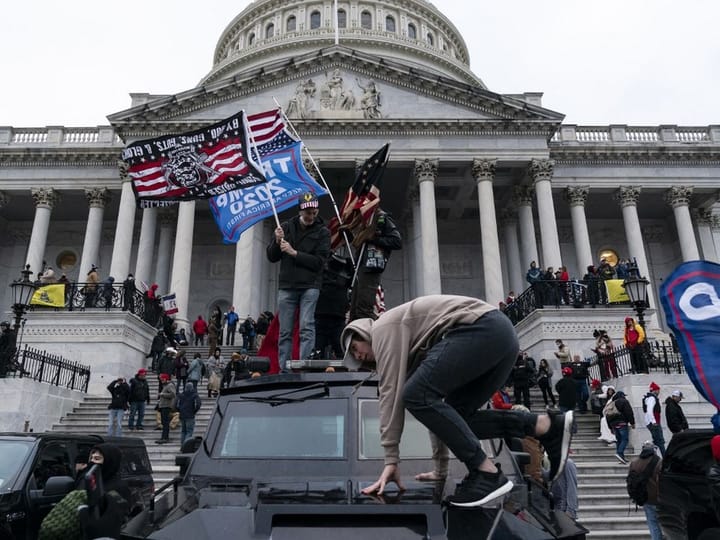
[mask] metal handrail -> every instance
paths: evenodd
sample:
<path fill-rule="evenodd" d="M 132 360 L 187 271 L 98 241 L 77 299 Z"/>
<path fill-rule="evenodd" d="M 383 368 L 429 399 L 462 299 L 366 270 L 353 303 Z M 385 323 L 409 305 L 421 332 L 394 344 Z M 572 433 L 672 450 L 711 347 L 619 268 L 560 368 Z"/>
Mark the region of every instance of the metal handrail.
<path fill-rule="evenodd" d="M 91 371 L 89 366 L 67 360 L 60 356 L 26 346 L 17 352 L 7 369 L 4 377 L 15 378 L 29 378 L 36 381 L 87 393 L 89 384 Z"/>

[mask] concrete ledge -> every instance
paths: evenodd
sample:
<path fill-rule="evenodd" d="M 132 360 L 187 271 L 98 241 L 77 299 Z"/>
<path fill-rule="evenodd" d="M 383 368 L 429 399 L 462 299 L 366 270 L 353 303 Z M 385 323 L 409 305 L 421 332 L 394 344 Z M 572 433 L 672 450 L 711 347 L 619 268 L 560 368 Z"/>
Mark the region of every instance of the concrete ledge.
<path fill-rule="evenodd" d="M 84 393 L 65 388 L 37 382 L 27 378 L 5 378 L 0 380 L 0 394 L 4 397 L 0 402 L 0 431 L 23 431 L 27 420 L 29 428 L 36 432 L 42 432 L 47 431 L 65 415 L 73 410 L 85 397 Z"/>

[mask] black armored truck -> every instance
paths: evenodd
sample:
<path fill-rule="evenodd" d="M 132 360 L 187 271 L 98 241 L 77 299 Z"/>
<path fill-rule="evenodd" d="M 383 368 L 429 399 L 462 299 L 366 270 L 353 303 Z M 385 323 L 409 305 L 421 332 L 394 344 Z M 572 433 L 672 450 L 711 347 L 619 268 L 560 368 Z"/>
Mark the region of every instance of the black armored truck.
<path fill-rule="evenodd" d="M 377 379 L 370 373 L 338 372 L 332 373 L 295 373 L 246 379 L 221 392 L 204 438 L 195 440 L 195 448 L 176 457 L 181 476 L 157 491 L 154 505 L 130 521 L 124 529 L 124 538 L 215 540 L 219 538 L 291 540 L 317 539 L 441 539 L 458 540 L 481 539 L 583 539 L 587 530 L 554 507 L 551 496 L 542 486 L 525 477 L 521 470 L 529 455 L 510 450 L 513 441 L 486 441 L 487 450 L 515 485 L 511 493 L 488 506 L 469 509 L 447 506 L 442 502 L 466 473 L 462 464 L 452 458 L 448 479 L 442 482 L 413 482 L 414 475 L 433 469 L 432 452 L 427 430 L 408 414 L 401 444 L 402 470 L 406 490 L 386 491 L 382 496 L 361 494 L 361 490 L 375 481 L 384 464 L 379 435 Z"/>

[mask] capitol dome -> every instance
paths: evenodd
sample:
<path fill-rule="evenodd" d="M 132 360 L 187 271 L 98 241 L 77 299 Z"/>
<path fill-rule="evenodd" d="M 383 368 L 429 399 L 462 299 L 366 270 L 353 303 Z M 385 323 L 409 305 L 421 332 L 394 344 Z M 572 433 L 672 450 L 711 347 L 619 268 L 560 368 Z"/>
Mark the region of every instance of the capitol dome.
<path fill-rule="evenodd" d="M 424 0 L 367 0 L 360 2 L 338 1 L 339 44 L 352 50 L 397 61 L 407 67 L 417 67 L 457 81 L 485 88 L 484 84 L 470 70 L 468 49 L 456 26 L 431 3 Z M 334 2 L 313 0 L 255 0 L 226 27 L 216 46 L 212 69 L 201 81 L 201 86 L 243 73 L 290 61 L 295 58 L 335 44 L 336 33 L 333 15 Z"/>

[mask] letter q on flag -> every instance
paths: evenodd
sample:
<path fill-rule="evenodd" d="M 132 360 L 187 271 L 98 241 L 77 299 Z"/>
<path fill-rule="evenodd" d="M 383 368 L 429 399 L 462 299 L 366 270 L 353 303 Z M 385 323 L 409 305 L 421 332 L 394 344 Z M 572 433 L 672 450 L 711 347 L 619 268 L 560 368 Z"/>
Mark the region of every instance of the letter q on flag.
<path fill-rule="evenodd" d="M 700 394 L 718 409 L 712 420 L 715 431 L 720 433 L 720 293 L 720 264 L 704 261 L 690 261 L 682 264 L 671 273 L 660 288 L 660 296 L 667 322 L 674 333 L 678 343 L 688 375 Z"/>

